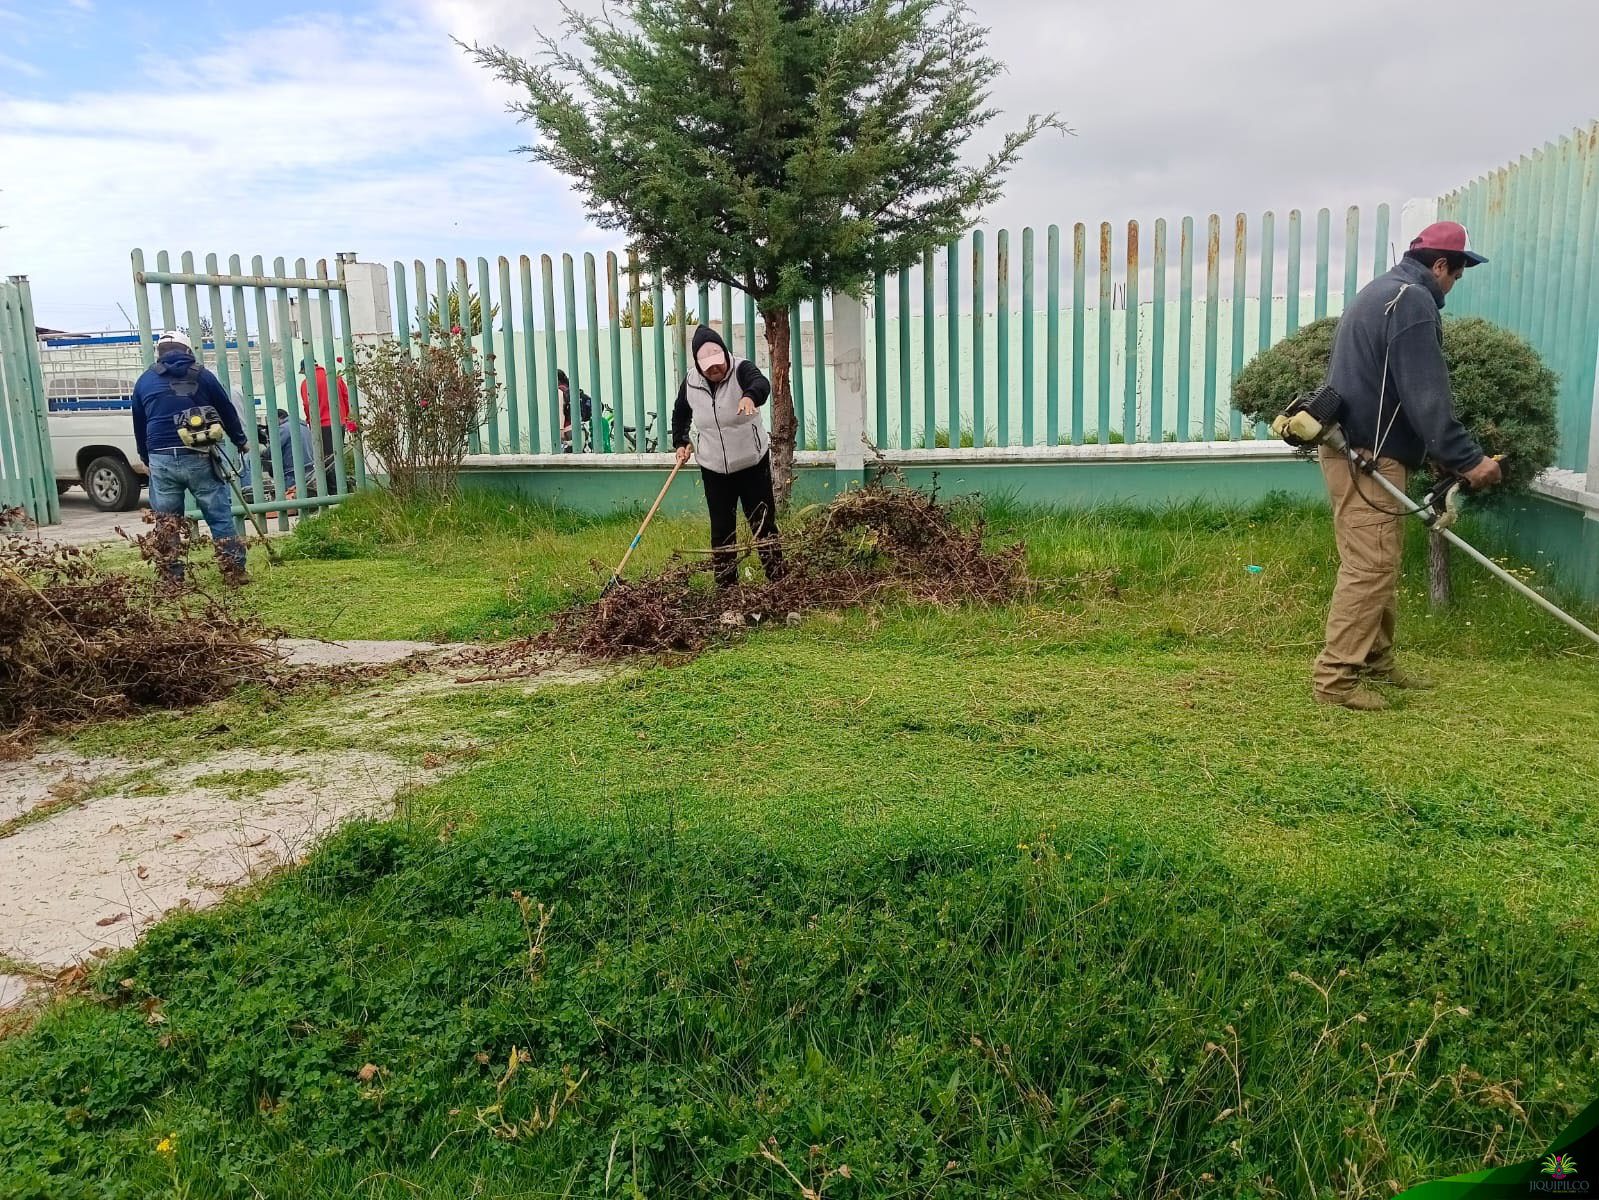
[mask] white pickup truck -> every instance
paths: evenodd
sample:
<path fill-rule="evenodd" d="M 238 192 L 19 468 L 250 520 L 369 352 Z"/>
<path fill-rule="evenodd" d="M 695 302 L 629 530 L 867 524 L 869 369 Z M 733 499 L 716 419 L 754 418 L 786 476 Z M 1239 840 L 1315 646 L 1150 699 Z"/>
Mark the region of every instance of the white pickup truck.
<path fill-rule="evenodd" d="M 81 485 L 96 508 L 102 511 L 130 511 L 139 507 L 141 490 L 148 481 L 138 457 L 129 407 L 100 408 L 56 409 L 49 413 L 48 422 L 57 491 L 63 494 L 75 485 Z"/>

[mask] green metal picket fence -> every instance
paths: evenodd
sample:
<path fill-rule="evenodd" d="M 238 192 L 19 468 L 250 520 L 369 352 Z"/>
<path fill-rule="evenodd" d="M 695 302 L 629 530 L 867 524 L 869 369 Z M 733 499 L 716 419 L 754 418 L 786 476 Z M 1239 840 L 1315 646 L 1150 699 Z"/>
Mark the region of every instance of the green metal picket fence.
<path fill-rule="evenodd" d="M 1450 312 L 1479 315 L 1510 328 L 1528 340 L 1560 376 L 1559 411 L 1561 435 L 1557 466 L 1579 472 L 1586 470 L 1592 453 L 1599 462 L 1599 448 L 1590 450 L 1599 340 L 1599 169 L 1599 123 L 1595 123 L 1448 194 L 1439 201 L 1439 218 L 1459 221 L 1469 229 L 1474 246 L 1490 258 L 1488 264 L 1471 272 L 1470 285 L 1450 293 Z"/>
<path fill-rule="evenodd" d="M 336 504 L 365 483 L 366 463 L 357 438 L 348 446 L 338 411 L 338 383 L 342 377 L 348 390 L 351 415 L 359 426 L 359 392 L 354 371 L 355 345 L 344 278 L 345 259 L 337 259 L 332 276 L 326 259 L 318 260 L 312 273 L 303 257 L 294 261 L 292 275 L 284 259 L 276 257 L 268 274 L 262 256 L 254 256 L 246 273 L 239 255 L 230 255 L 226 272 L 220 269 L 217 254 L 206 254 L 202 271 L 197 271 L 193 252 L 182 252 L 176 272 L 166 251 L 158 252 L 154 270 L 147 269 L 143 250 L 132 252 L 134 295 L 144 364 L 153 362 L 156 333 L 173 328 L 188 331 L 198 361 L 213 370 L 226 390 L 238 390 L 258 419 L 244 418 L 251 462 L 269 461 L 272 478 L 283 481 L 289 467 L 298 487 L 292 509 L 272 498 L 258 498 L 248 507 L 255 512 L 275 513 L 280 528 L 287 529 L 291 513 Z M 318 406 L 312 385 L 309 424 L 295 379 L 313 379 L 318 365 L 326 371 L 330 401 L 333 487 L 328 487 L 319 466 Z M 259 445 L 257 419 L 267 430 L 267 446 Z M 176 303 L 179 288 L 184 301 L 181 317 Z M 156 308 L 152 310 L 149 288 L 156 288 Z M 207 337 L 212 337 L 213 353 L 207 354 Z"/>
<path fill-rule="evenodd" d="M 814 296 L 790 310 L 792 385 L 801 449 L 831 450 L 838 426 L 833 353 L 841 343 L 862 348 L 867 436 L 886 450 L 1212 441 L 1261 438 L 1229 405 L 1232 379 L 1255 354 L 1313 320 L 1339 314 L 1361 287 L 1396 261 L 1389 208 L 1260 214 L 976 231 L 869 288 L 863 325 L 835 328 L 832 299 Z M 394 331 L 426 342 L 433 334 L 429 311 L 483 313 L 473 333 L 490 400 L 470 450 L 486 456 L 572 453 L 637 454 L 668 449 L 672 401 L 689 360 L 690 330 L 702 321 L 720 330 L 734 351 L 771 369 L 754 299 L 729 286 L 664 281 L 631 255 L 585 253 L 393 263 Z M 1493 262 L 1451 299 L 1451 312 L 1480 313 L 1529 337 L 1561 375 L 1562 466 L 1581 471 L 1588 461 L 1599 332 L 1599 129 L 1598 124 L 1442 198 L 1438 214 L 1464 221 Z M 224 273 L 211 255 L 200 273 L 186 252 L 176 273 L 163 252 L 151 272 L 135 251 L 135 294 L 145 338 L 155 329 L 147 288 L 158 288 L 160 325 L 223 330 L 214 363 L 224 382 L 262 400 L 277 454 L 276 410 L 284 407 L 298 447 L 302 424 L 294 386 L 302 362 L 316 362 L 355 384 L 344 268 L 253 261 L 247 275 L 235 255 Z M 557 372 L 594 401 L 594 421 L 570 427 L 557 390 Z M 338 486 L 314 502 L 335 502 L 365 478 L 360 453 L 347 465 L 337 422 Z"/>
<path fill-rule="evenodd" d="M 1255 354 L 1312 321 L 1339 314 L 1362 286 L 1397 260 L 1388 205 L 1276 213 L 975 231 L 899 272 L 877 277 L 862 308 L 814 296 L 790 309 L 792 385 L 801 449 L 832 450 L 839 428 L 834 354 L 842 344 L 865 365 L 865 433 L 883 450 L 1058 447 L 1089 444 L 1235 441 L 1263 437 L 1229 405 L 1232 380 Z M 735 352 L 771 369 L 754 299 L 731 287 L 662 280 L 631 255 L 585 253 L 393 263 L 394 332 L 427 342 L 438 314 L 463 313 L 485 373 L 486 412 L 469 448 L 479 455 L 638 454 L 668 449 L 672 401 L 689 360 L 690 330 L 698 322 L 718 328 Z M 1592 414 L 1599 341 L 1599 129 L 1597 123 L 1438 200 L 1439 216 L 1462 220 L 1493 261 L 1449 303 L 1451 313 L 1479 313 L 1527 336 L 1561 375 L 1562 468 L 1581 471 L 1599 450 Z M 269 276 L 259 256 L 245 275 L 235 255 L 222 273 L 213 254 L 199 274 L 189 253 L 174 273 L 164 253 L 150 272 L 135 252 L 136 302 L 146 338 L 154 329 L 147 287 L 158 287 L 161 324 L 234 330 L 218 342 L 217 372 L 265 401 L 269 425 L 281 403 L 298 433 L 294 383 L 300 362 L 316 361 L 334 374 L 355 361 L 344 270 L 276 260 Z M 570 424 L 557 391 L 558 371 L 594 403 L 594 420 Z M 335 501 L 365 476 L 360 454 L 345 473 L 342 432 L 335 426 L 340 459 Z"/>
<path fill-rule="evenodd" d="M 532 257 L 479 259 L 473 272 L 465 259 L 395 262 L 392 271 L 396 333 L 428 344 L 443 313 L 466 314 L 464 327 L 482 362 L 491 405 L 471 445 L 473 454 L 641 453 L 668 448 L 671 407 L 687 363 L 693 325 L 704 322 L 719 330 L 735 353 L 770 368 L 764 330 L 751 297 L 726 285 L 666 285 L 630 256 L 582 254 Z M 820 297 L 791 311 L 794 345 L 794 395 L 803 446 L 824 447 L 829 439 L 825 303 Z M 557 371 L 567 375 L 573 396 L 589 394 L 599 409 L 592 423 L 571 428 L 558 393 Z"/>
<path fill-rule="evenodd" d="M 52 524 L 60 521 L 48 426 L 46 401 L 29 284 L 22 276 L 0 282 L 0 508 L 20 507 L 38 524 Z"/>
<path fill-rule="evenodd" d="M 881 448 L 907 450 L 952 445 L 1018 447 L 1253 438 L 1229 404 L 1231 379 L 1254 354 L 1314 319 L 1339 313 L 1363 284 L 1393 265 L 1389 207 L 1382 204 L 1368 217 L 1351 207 L 1336 224 L 1330 211 L 1261 216 L 1154 222 L 1149 242 L 1139 222 L 991 232 L 980 230 L 898 274 L 876 279 L 862 336 L 869 390 L 867 432 Z M 735 351 L 768 367 L 766 345 L 753 300 L 732 288 L 688 284 L 665 288 L 632 258 L 563 255 L 496 261 L 393 264 L 396 328 L 401 337 L 429 336 L 428 307 L 453 294 L 476 297 L 488 319 L 475 339 L 487 372 L 492 408 L 471 448 L 484 455 L 579 452 L 639 453 L 667 447 L 671 404 L 688 358 L 690 328 L 702 320 L 721 330 Z M 837 427 L 829 346 L 835 343 L 830 299 L 817 297 L 791 310 L 793 389 L 802 449 L 830 449 Z M 600 420 L 567 436 L 556 391 L 557 369 L 597 402 Z"/>
<path fill-rule="evenodd" d="M 1341 232 L 1342 267 L 1333 288 L 1334 231 L 1331 211 L 1322 208 L 1310 225 L 1297 209 L 1281 224 L 1270 211 L 1255 222 L 1240 213 L 1224 226 L 1220 216 L 1153 224 L 1049 226 L 1045 231 L 977 231 L 904 272 L 878 277 L 866 353 L 872 370 L 873 436 L 879 446 L 907 449 L 952 445 L 1015 447 L 1233 439 L 1259 436 L 1229 406 L 1230 381 L 1249 359 L 1310 320 L 1339 313 L 1363 284 L 1392 266 L 1389 207 L 1382 204 L 1366 224 L 1358 207 L 1346 211 Z"/>

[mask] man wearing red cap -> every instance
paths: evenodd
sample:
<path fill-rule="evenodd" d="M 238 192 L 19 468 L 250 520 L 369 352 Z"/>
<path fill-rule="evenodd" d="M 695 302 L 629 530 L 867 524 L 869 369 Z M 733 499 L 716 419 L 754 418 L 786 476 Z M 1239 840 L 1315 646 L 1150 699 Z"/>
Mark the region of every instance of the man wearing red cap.
<path fill-rule="evenodd" d="M 1337 325 L 1327 382 L 1342 400 L 1338 418 L 1348 442 L 1400 488 L 1427 458 L 1476 489 L 1499 483 L 1500 470 L 1455 417 L 1442 343 L 1441 311 L 1447 295 L 1467 268 L 1487 261 L 1470 249 L 1464 226 L 1438 221 L 1415 237 L 1401 263 L 1363 288 Z M 1371 684 L 1420 689 L 1429 684 L 1394 664 L 1394 640 L 1404 516 L 1393 499 L 1355 470 L 1345 455 L 1321 448 L 1320 461 L 1331 499 L 1340 566 L 1326 628 L 1326 642 L 1314 668 L 1313 688 L 1316 701 L 1361 710 L 1385 709 L 1387 701 Z"/>

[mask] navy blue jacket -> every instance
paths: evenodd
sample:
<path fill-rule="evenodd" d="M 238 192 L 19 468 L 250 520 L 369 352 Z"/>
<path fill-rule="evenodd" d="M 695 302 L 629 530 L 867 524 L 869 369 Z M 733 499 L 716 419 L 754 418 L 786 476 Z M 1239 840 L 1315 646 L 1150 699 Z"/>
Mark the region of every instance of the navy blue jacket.
<path fill-rule="evenodd" d="M 208 406 L 216 408 L 229 439 L 242 450 L 248 442 L 234 405 L 214 374 L 202 367 L 190 376 L 196 360 L 189 352 L 171 351 L 143 373 L 133 389 L 131 410 L 134 433 L 140 459 L 148 464 L 150 452 L 183 446 L 177 431 L 176 418 L 190 408 Z"/>
<path fill-rule="evenodd" d="M 1351 447 L 1374 451 L 1417 469 L 1429 456 L 1449 471 L 1465 473 L 1482 461 L 1483 451 L 1455 416 L 1447 366 L 1443 355 L 1441 312 L 1445 298 L 1430 270 L 1408 257 L 1364 287 L 1337 323 L 1328 381 L 1343 401 L 1339 419 Z"/>

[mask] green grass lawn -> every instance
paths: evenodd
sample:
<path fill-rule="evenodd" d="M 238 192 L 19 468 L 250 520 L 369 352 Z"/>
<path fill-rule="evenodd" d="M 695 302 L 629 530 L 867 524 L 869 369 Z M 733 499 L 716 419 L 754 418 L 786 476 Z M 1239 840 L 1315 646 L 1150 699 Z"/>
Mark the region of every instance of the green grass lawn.
<path fill-rule="evenodd" d="M 1331 580 L 1331 530 L 1315 509 L 1273 504 L 1245 512 L 1049 514 L 994 508 L 994 537 L 1026 539 L 1037 595 L 1001 609 L 885 607 L 807 619 L 675 666 L 640 664 L 599 683 L 529 691 L 510 685 L 422 695 L 384 745 L 417 757 L 446 737 L 471 744 L 461 771 L 407 800 L 400 820 L 348 829 L 297 870 L 206 914 L 171 918 L 96 977 L 96 995 L 62 1005 L 0 1048 L 0 1194 L 26 1196 L 788 1196 L 1379 1197 L 1427 1178 L 1534 1155 L 1599 1088 L 1598 661 L 1562 630 L 1462 567 L 1452 613 L 1425 614 L 1419 543 L 1406 579 L 1402 642 L 1442 688 L 1371 716 L 1313 706 L 1307 676 Z M 262 571 L 246 602 L 293 633 L 335 637 L 503 637 L 535 629 L 632 536 L 629 519 L 593 522 L 476 499 L 418 520 L 366 499 L 302 527 L 287 566 Z M 320 695 L 273 705 L 246 695 L 205 714 L 158 715 L 86 732 L 80 745 L 128 753 L 225 723 L 208 745 L 362 744 L 362 730 L 326 719 L 347 697 Z M 641 570 L 705 536 L 700 521 L 673 520 L 652 531 Z"/>
<path fill-rule="evenodd" d="M 273 569 L 259 550 L 252 553 L 254 583 L 243 599 L 273 625 L 297 635 L 339 638 L 499 639 L 538 631 L 549 613 L 570 602 L 575 590 L 597 591 L 632 538 L 643 513 L 591 519 L 470 494 L 438 508 L 396 507 L 370 495 L 357 498 L 337 513 L 305 522 L 285 549 L 292 565 Z M 675 548 L 704 545 L 703 521 L 663 518 L 656 520 L 629 567 L 643 572 L 660 565 Z"/>

